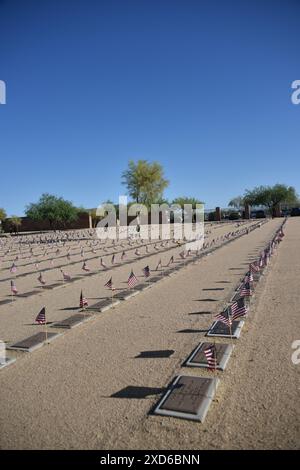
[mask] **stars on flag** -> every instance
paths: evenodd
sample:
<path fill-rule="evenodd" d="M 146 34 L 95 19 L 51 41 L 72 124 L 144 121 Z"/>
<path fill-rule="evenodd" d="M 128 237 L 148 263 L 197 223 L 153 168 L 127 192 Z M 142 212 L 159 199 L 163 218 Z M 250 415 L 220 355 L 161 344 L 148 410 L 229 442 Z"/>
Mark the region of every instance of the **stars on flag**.
<path fill-rule="evenodd" d="M 148 278 L 150 275 L 150 269 L 148 264 L 147 266 L 145 266 L 142 270 L 145 277 Z"/>
<path fill-rule="evenodd" d="M 135 275 L 133 271 L 132 270 L 127 281 L 128 286 L 131 288 L 135 286 L 138 282 L 138 280 Z"/>
<path fill-rule="evenodd" d="M 218 314 L 214 317 L 219 321 L 220 321 L 228 326 L 232 327 L 231 326 L 232 324 L 232 320 L 231 316 L 230 311 L 231 310 L 227 309 L 221 313 Z"/>
<path fill-rule="evenodd" d="M 88 307 L 88 302 L 86 298 L 83 296 L 82 289 L 81 291 L 80 297 L 79 308 L 81 308 L 82 309 L 86 307 L 87 305 Z"/>
<path fill-rule="evenodd" d="M 113 284 L 112 277 L 104 284 L 104 288 L 105 287 L 109 289 L 113 290 L 115 289 Z"/>
<path fill-rule="evenodd" d="M 10 268 L 10 272 L 12 273 L 16 273 L 17 271 L 17 267 L 14 262 L 13 262 Z"/>
<path fill-rule="evenodd" d="M 44 324 L 45 326 L 46 322 L 46 318 L 45 307 L 43 307 L 37 316 L 35 320 L 35 323 L 42 324 L 40 325 Z"/>

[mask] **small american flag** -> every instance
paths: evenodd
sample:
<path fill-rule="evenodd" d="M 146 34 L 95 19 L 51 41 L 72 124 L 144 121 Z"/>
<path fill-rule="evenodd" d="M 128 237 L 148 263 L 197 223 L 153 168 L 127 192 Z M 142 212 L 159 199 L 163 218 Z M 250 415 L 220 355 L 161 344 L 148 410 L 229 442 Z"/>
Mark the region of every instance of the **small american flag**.
<path fill-rule="evenodd" d="M 217 364 L 216 352 L 216 348 L 215 345 L 209 345 L 204 351 L 208 365 L 208 368 L 211 369 L 216 370 Z"/>
<path fill-rule="evenodd" d="M 37 316 L 35 320 L 36 323 L 42 324 L 46 324 L 46 320 L 45 307 L 43 307 Z"/>
<path fill-rule="evenodd" d="M 84 262 L 82 266 L 82 270 L 87 271 L 87 272 L 91 270 L 89 269 L 86 262 Z"/>
<path fill-rule="evenodd" d="M 39 278 L 37 278 L 40 283 L 40 284 L 45 285 L 46 283 L 45 279 L 43 277 L 41 272 L 38 277 Z"/>
<path fill-rule="evenodd" d="M 240 287 L 239 293 L 241 297 L 248 297 L 252 295 L 251 292 L 250 284 L 248 283 L 244 283 L 243 285 L 242 283 L 241 289 Z"/>
<path fill-rule="evenodd" d="M 61 270 L 61 272 L 63 276 L 63 280 L 68 281 L 72 280 L 71 279 L 71 276 L 67 273 Z"/>
<path fill-rule="evenodd" d="M 14 262 L 11 266 L 10 271 L 12 273 L 16 273 L 17 269 L 16 265 L 15 264 Z"/>
<path fill-rule="evenodd" d="M 232 321 L 237 319 L 238 318 L 247 314 L 247 309 L 244 303 L 243 299 L 239 299 L 241 300 L 235 302 L 230 306 L 231 314 Z"/>
<path fill-rule="evenodd" d="M 215 317 L 220 321 L 228 326 L 231 326 L 232 324 L 232 319 L 230 313 L 227 308 L 227 310 L 221 313 L 216 315 Z"/>
<path fill-rule="evenodd" d="M 249 272 L 247 272 L 244 278 L 244 283 L 251 282 L 253 282 L 253 274 L 250 270 Z"/>
<path fill-rule="evenodd" d="M 173 263 L 174 263 L 174 256 L 172 255 L 167 265 L 168 266 Z"/>
<path fill-rule="evenodd" d="M 12 294 L 17 294 L 18 292 L 17 288 L 16 287 L 15 283 L 12 279 L 11 282 L 11 290 Z"/>
<path fill-rule="evenodd" d="M 249 266 L 249 268 L 250 272 L 255 273 L 255 272 L 259 272 L 260 269 L 259 268 L 255 263 L 251 263 Z"/>
<path fill-rule="evenodd" d="M 104 286 L 105 287 L 109 289 L 114 290 L 113 281 L 112 282 L 112 277 L 111 277 Z"/>
<path fill-rule="evenodd" d="M 156 267 L 156 271 L 163 266 L 162 265 L 161 259 L 160 259 Z"/>
<path fill-rule="evenodd" d="M 146 278 L 150 276 L 150 269 L 148 265 L 147 266 L 142 269 L 144 270 L 142 270 L 144 275 Z"/>
<path fill-rule="evenodd" d="M 133 271 L 132 270 L 127 281 L 127 283 L 130 288 L 135 286 L 138 282 L 138 280 L 135 275 Z"/>
<path fill-rule="evenodd" d="M 80 301 L 79 306 L 81 309 L 85 307 L 86 306 L 88 306 L 88 302 L 86 298 L 83 295 L 82 290 L 80 296 Z"/>

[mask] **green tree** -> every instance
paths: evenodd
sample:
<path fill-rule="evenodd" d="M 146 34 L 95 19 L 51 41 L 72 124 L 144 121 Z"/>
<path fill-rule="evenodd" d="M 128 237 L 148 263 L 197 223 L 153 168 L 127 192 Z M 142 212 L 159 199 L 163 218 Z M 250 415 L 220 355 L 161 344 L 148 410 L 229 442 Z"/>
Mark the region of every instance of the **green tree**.
<path fill-rule="evenodd" d="M 203 202 L 193 197 L 189 197 L 183 196 L 182 197 L 178 197 L 173 200 L 172 203 L 173 204 L 177 204 L 183 209 L 185 204 L 191 204 L 193 209 L 196 209 L 196 204 L 203 204 Z"/>
<path fill-rule="evenodd" d="M 55 195 L 51 195 L 47 193 L 42 194 L 42 195 L 37 203 L 32 203 L 27 206 L 25 212 L 27 216 L 37 221 L 46 220 L 49 222 L 51 229 L 58 227 L 59 225 L 64 227 L 66 224 L 71 222 L 77 219 L 79 211 L 70 201 L 65 200 L 61 197 L 56 197 Z"/>
<path fill-rule="evenodd" d="M 294 203 L 298 200 L 298 196 L 294 187 L 281 184 L 277 184 L 273 186 L 260 186 L 256 187 L 252 190 L 246 190 L 244 196 L 244 200 L 251 205 L 256 206 L 263 206 L 268 208 L 272 211 L 281 203 Z"/>
<path fill-rule="evenodd" d="M 2 208 L 0 208 L 0 222 L 1 222 L 5 220 L 7 216 L 5 210 Z"/>
<path fill-rule="evenodd" d="M 228 202 L 229 207 L 232 207 L 238 210 L 240 210 L 244 207 L 245 203 L 243 196 L 237 196 L 229 201 L 229 204 Z"/>
<path fill-rule="evenodd" d="M 15 232 L 16 233 L 18 233 L 19 228 L 22 224 L 22 219 L 19 217 L 15 215 L 12 215 L 9 220 L 11 226 Z"/>
<path fill-rule="evenodd" d="M 136 163 L 131 159 L 128 164 L 128 168 L 122 174 L 122 182 L 127 188 L 128 193 L 136 203 L 141 203 L 146 205 L 149 207 L 152 203 L 156 203 L 157 201 L 162 199 L 164 190 L 168 186 L 169 182 L 165 179 L 162 166 L 157 162 L 150 163 L 145 160 L 138 160 Z"/>
<path fill-rule="evenodd" d="M 6 218 L 7 215 L 6 214 L 5 210 L 2 208 L 0 208 L 0 233 L 2 230 L 2 223 Z"/>

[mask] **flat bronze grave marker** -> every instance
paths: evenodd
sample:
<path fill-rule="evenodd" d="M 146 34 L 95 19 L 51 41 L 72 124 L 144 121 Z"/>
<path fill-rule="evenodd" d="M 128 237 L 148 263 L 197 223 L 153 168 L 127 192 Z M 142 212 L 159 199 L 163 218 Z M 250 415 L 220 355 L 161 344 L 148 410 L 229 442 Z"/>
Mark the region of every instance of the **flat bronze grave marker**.
<path fill-rule="evenodd" d="M 188 358 L 185 365 L 191 367 L 197 367 L 208 368 L 208 365 L 204 350 L 210 346 L 214 346 L 214 343 L 216 348 L 216 353 L 217 365 L 216 369 L 221 370 L 225 370 L 227 364 L 233 349 L 233 346 L 230 344 L 217 343 L 201 342 Z"/>
<path fill-rule="evenodd" d="M 227 337 L 231 337 L 236 339 L 240 337 L 241 330 L 244 324 L 244 321 L 239 321 L 237 320 L 232 322 L 231 329 L 231 336 L 230 333 L 230 327 L 220 321 L 215 321 L 212 325 L 209 330 L 206 334 L 206 336 Z"/>
<path fill-rule="evenodd" d="M 43 346 L 46 342 L 50 342 L 61 334 L 55 333 L 47 332 L 47 339 L 46 336 L 46 332 L 44 331 L 38 333 L 12 345 L 13 346 L 7 346 L 7 349 L 13 350 L 17 350 L 27 352 L 31 352 Z"/>
<path fill-rule="evenodd" d="M 79 325 L 93 316 L 89 315 L 85 315 L 80 313 L 78 313 L 71 316 L 64 320 L 57 322 L 55 322 L 52 326 L 52 327 L 57 328 L 63 328 L 70 329 L 75 327 Z"/>
<path fill-rule="evenodd" d="M 86 310 L 99 311 L 103 312 L 114 306 L 118 305 L 120 302 L 121 301 L 117 299 L 112 301 L 111 297 L 106 299 L 102 300 L 90 306 L 86 307 Z"/>
<path fill-rule="evenodd" d="M 167 391 L 154 410 L 154 413 L 159 415 L 170 416 L 203 422 L 213 398 L 220 379 L 213 378 L 186 376 L 177 376 Z"/>

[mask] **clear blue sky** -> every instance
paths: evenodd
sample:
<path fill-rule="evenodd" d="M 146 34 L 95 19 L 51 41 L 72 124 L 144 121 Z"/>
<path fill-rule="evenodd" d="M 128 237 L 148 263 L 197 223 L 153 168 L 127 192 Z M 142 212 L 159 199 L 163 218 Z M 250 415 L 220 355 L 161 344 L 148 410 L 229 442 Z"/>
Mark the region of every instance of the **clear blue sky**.
<path fill-rule="evenodd" d="M 79 205 L 94 207 L 108 198 L 115 201 L 125 190 L 121 183 L 121 174 L 130 158 L 162 162 L 170 185 L 165 194 L 170 199 L 180 195 L 190 195 L 205 200 L 207 208 L 227 205 L 229 199 L 256 185 L 280 182 L 294 185 L 300 193 L 300 106 L 291 104 L 291 82 L 300 78 L 300 0 L 294 0 L 85 0 L 0 0 L 0 79 L 7 83 L 7 105 L 0 105 L 0 153 L 1 161 L 0 206 L 5 208 L 8 214 L 22 214 L 27 203 L 36 201 L 43 191 L 61 195 Z"/>

